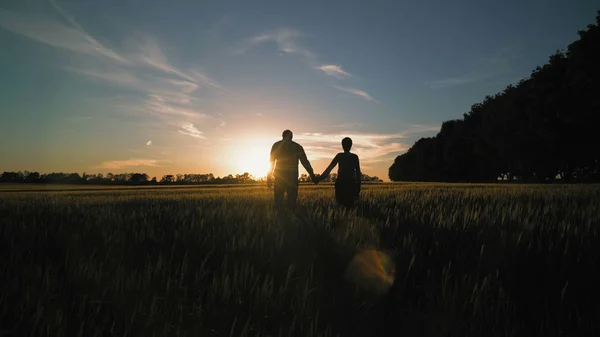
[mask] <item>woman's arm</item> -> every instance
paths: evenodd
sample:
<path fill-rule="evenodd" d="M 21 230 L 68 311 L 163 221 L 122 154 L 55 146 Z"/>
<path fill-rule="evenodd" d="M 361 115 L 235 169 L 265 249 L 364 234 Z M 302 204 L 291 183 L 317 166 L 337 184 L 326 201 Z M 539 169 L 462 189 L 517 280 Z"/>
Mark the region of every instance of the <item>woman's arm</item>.
<path fill-rule="evenodd" d="M 326 169 L 320 176 L 320 180 L 326 179 L 324 178 L 327 177 L 331 171 L 338 163 L 338 158 L 339 154 L 335 156 L 330 164 Z"/>
<path fill-rule="evenodd" d="M 356 174 L 356 179 L 359 190 L 360 190 L 361 183 L 362 177 L 362 173 L 360 169 L 360 165 L 358 156 L 356 156 L 356 166 L 355 170 Z"/>

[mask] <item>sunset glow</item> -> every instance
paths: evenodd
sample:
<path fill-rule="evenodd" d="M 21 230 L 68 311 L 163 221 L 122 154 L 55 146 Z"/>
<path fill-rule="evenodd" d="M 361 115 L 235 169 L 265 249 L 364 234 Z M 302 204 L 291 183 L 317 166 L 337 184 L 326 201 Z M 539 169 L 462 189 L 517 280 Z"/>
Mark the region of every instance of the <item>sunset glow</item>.
<path fill-rule="evenodd" d="M 269 159 L 269 147 L 262 147 L 250 145 L 250 146 L 240 148 L 233 157 L 235 171 L 242 173 L 247 172 L 257 178 L 262 177 L 266 177 L 270 166 Z"/>
<path fill-rule="evenodd" d="M 249 1 L 219 2 L 185 1 L 177 5 L 162 1 L 146 11 L 143 0 L 125 7 L 117 0 L 93 1 L 40 0 L 36 1 L 4 1 L 0 6 L 0 88 L 0 116 L 0 171 L 72 172 L 94 174 L 140 172 L 159 179 L 164 175 L 184 173 L 212 173 L 217 177 L 247 173 L 263 178 L 269 169 L 269 150 L 286 128 L 294 132 L 294 140 L 303 146 L 315 172 L 324 170 L 340 148 L 341 139 L 351 136 L 364 173 L 387 181 L 390 165 L 420 138 L 436 136 L 442 121 L 459 117 L 486 94 L 499 92 L 545 60 L 548 55 L 572 41 L 572 34 L 594 18 L 594 2 L 561 2 L 555 11 L 573 19 L 544 21 L 533 5 L 520 4 L 501 14 L 502 3 L 493 6 L 499 14 L 481 30 L 465 25 L 448 26 L 437 13 L 454 13 L 455 3 L 439 2 L 433 11 L 430 3 L 381 2 L 381 6 L 366 2 L 322 5 L 320 1 L 298 2 L 295 8 L 276 1 L 259 10 Z M 528 30 L 529 26 L 548 30 L 543 40 L 514 33 Z M 468 22 L 474 17 L 470 11 L 459 11 L 455 22 Z M 525 11 L 519 22 L 510 21 L 515 30 L 503 28 L 517 11 Z M 357 25 L 357 22 L 379 22 L 375 25 Z M 409 13 L 405 19 L 398 19 L 397 13 Z M 499 41 L 489 36 L 503 36 Z M 315 16 L 315 5 L 321 12 Z"/>

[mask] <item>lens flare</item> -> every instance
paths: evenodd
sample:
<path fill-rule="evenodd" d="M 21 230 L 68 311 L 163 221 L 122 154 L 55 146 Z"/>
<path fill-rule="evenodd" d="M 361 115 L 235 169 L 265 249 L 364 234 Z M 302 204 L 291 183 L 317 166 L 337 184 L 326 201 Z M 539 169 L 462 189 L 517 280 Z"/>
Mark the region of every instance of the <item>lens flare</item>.
<path fill-rule="evenodd" d="M 346 276 L 350 281 L 355 283 L 367 290 L 373 291 L 378 294 L 383 294 L 387 292 L 394 282 L 395 276 L 395 267 L 393 259 L 387 253 L 373 249 L 364 249 L 355 254 L 346 271 Z"/>

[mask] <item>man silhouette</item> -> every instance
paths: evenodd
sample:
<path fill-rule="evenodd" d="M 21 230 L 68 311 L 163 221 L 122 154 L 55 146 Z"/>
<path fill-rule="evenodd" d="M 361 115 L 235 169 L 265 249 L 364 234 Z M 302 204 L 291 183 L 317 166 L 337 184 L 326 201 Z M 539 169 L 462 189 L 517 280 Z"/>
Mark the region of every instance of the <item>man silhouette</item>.
<path fill-rule="evenodd" d="M 267 184 L 270 189 L 273 174 L 275 178 L 274 191 L 274 203 L 276 208 L 280 210 L 284 196 L 287 192 L 287 203 L 291 210 L 295 209 L 298 192 L 298 161 L 300 161 L 310 176 L 313 182 L 317 183 L 313 170 L 307 158 L 304 150 L 302 146 L 292 140 L 294 134 L 289 130 L 285 130 L 282 134 L 283 139 L 273 144 L 270 155 L 271 168 L 267 177 Z"/>

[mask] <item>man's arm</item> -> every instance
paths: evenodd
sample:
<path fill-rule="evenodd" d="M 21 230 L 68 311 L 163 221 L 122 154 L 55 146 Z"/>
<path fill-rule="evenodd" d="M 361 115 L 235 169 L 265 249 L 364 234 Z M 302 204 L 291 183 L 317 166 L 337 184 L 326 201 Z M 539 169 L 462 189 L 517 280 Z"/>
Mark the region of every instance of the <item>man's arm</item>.
<path fill-rule="evenodd" d="M 331 171 L 338 163 L 338 158 L 339 154 L 335 156 L 330 164 L 322 174 L 321 173 L 320 179 L 324 179 L 329 175 Z"/>
<path fill-rule="evenodd" d="M 272 183 L 272 176 L 273 176 L 276 165 L 276 144 L 274 144 L 270 152 L 270 166 L 269 170 L 267 174 L 267 186 L 270 187 Z"/>
<path fill-rule="evenodd" d="M 313 169 L 309 161 L 308 160 L 304 150 L 303 147 L 300 147 L 300 152 L 299 157 L 300 161 L 310 176 L 314 183 L 315 181 L 315 177 Z"/>

